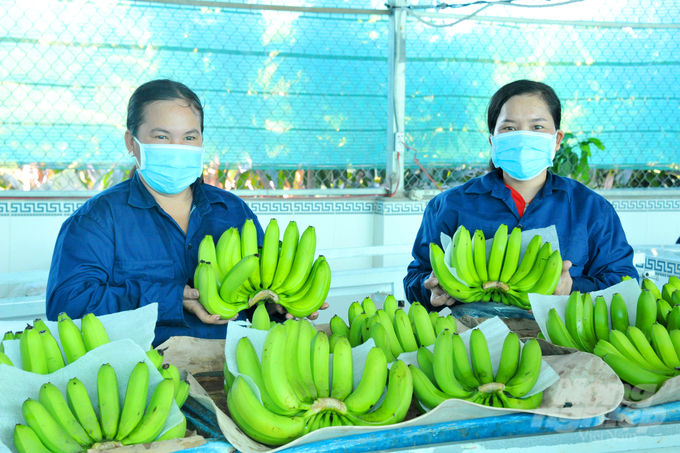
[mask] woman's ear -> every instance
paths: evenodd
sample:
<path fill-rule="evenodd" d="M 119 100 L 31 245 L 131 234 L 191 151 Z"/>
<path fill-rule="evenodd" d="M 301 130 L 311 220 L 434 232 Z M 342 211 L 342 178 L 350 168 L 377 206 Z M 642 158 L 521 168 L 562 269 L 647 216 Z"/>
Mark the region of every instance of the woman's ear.
<path fill-rule="evenodd" d="M 555 154 L 560 147 L 565 134 L 564 133 L 562 130 L 558 130 L 556 134 L 556 143 Z"/>
<path fill-rule="evenodd" d="M 125 135 L 125 144 L 128 151 L 128 154 L 132 157 L 136 157 L 136 152 L 135 142 L 134 138 L 132 134 L 129 130 L 126 130 Z"/>

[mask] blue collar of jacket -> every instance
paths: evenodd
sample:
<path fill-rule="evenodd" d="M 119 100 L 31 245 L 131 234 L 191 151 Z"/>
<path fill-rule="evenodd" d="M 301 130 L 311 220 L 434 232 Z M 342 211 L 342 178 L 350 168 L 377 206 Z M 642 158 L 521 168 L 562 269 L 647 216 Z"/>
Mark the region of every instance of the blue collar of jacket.
<path fill-rule="evenodd" d="M 149 209 L 159 205 L 155 200 L 141 180 L 139 174 L 135 172 L 130 185 L 130 191 L 127 203 L 131 206 L 143 209 Z M 193 193 L 193 204 L 198 210 L 204 214 L 211 210 L 211 204 L 218 203 L 222 203 L 227 210 L 228 208 L 226 201 L 216 193 L 210 190 L 205 190 L 203 183 L 199 177 L 191 186 Z"/>
<path fill-rule="evenodd" d="M 502 171 L 495 170 L 488 173 L 481 178 L 477 178 L 465 189 L 465 193 L 478 194 L 482 194 L 491 192 L 492 196 L 499 199 L 504 199 L 508 191 L 502 177 Z M 564 191 L 571 202 L 573 189 L 564 177 L 555 175 L 548 171 L 546 181 L 543 187 L 536 196 L 535 200 L 543 199 L 557 190 Z"/>

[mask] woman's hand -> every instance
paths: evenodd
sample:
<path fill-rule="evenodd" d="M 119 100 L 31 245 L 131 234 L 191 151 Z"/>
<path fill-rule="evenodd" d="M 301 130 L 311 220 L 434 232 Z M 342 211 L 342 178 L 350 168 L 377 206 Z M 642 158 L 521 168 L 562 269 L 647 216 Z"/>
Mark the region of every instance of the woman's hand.
<path fill-rule="evenodd" d="M 569 270 L 572 266 L 572 262 L 568 260 L 563 261 L 563 266 L 562 273 L 560 277 L 560 281 L 553 294 L 554 295 L 569 295 L 572 289 L 573 281 L 569 273 Z"/>
<path fill-rule="evenodd" d="M 185 285 L 183 296 L 183 306 L 184 310 L 197 316 L 202 323 L 209 324 L 222 325 L 228 323 L 229 321 L 237 319 L 238 315 L 228 320 L 222 319 L 220 315 L 210 315 L 198 300 L 199 294 L 198 290 L 187 285 Z"/>
<path fill-rule="evenodd" d="M 286 319 L 293 319 L 294 316 L 286 311 L 285 307 L 279 304 L 267 304 L 268 311 L 270 314 L 274 312 L 281 314 L 285 314 Z M 311 313 L 307 318 L 312 321 L 317 319 L 319 315 L 319 311 L 314 311 L 316 312 Z M 324 302 L 320 309 L 321 310 L 327 309 L 330 305 L 328 303 Z"/>
<path fill-rule="evenodd" d="M 440 287 L 438 279 L 434 275 L 434 273 L 430 273 L 432 274 L 425 280 L 424 284 L 425 288 L 431 291 L 430 302 L 433 307 L 442 306 L 450 306 L 454 304 L 456 300 L 453 298 Z"/>

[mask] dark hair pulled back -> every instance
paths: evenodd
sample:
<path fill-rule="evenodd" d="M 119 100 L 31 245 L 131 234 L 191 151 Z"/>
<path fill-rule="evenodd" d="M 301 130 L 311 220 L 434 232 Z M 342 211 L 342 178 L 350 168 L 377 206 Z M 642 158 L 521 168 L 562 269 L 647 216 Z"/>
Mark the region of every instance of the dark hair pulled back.
<path fill-rule="evenodd" d="M 203 122 L 204 116 L 203 107 L 199 98 L 192 90 L 182 83 L 166 79 L 160 79 L 147 82 L 140 86 L 134 91 L 129 100 L 127 110 L 127 128 L 136 138 L 139 127 L 144 121 L 145 108 L 150 104 L 157 101 L 181 99 L 185 101 L 199 114 L 201 133 L 203 132 Z"/>
<path fill-rule="evenodd" d="M 559 99 L 553 89 L 549 86 L 543 83 L 522 79 L 507 84 L 500 88 L 493 96 L 490 101 L 488 108 L 488 123 L 489 133 L 493 135 L 497 121 L 502 107 L 511 97 L 519 95 L 539 95 L 547 105 L 549 111 L 554 121 L 556 129 L 560 129 L 561 115 L 561 104 Z"/>

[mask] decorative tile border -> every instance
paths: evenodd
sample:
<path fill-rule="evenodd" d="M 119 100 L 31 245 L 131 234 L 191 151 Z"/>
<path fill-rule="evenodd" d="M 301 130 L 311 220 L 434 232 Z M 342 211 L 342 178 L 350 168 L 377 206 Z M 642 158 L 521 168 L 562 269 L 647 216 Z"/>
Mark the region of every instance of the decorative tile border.
<path fill-rule="evenodd" d="M 0 216 L 69 216 L 85 202 L 82 201 L 73 202 L 71 201 L 43 201 L 23 200 L 21 201 L 0 201 Z"/>
<path fill-rule="evenodd" d="M 663 276 L 680 275 L 680 261 L 672 261 L 665 259 L 653 257 L 645 257 L 645 261 L 643 269 L 653 271 L 657 274 Z"/>
<path fill-rule="evenodd" d="M 609 200 L 617 212 L 636 212 L 659 211 L 680 211 L 680 199 L 615 199 L 613 200 Z"/>

